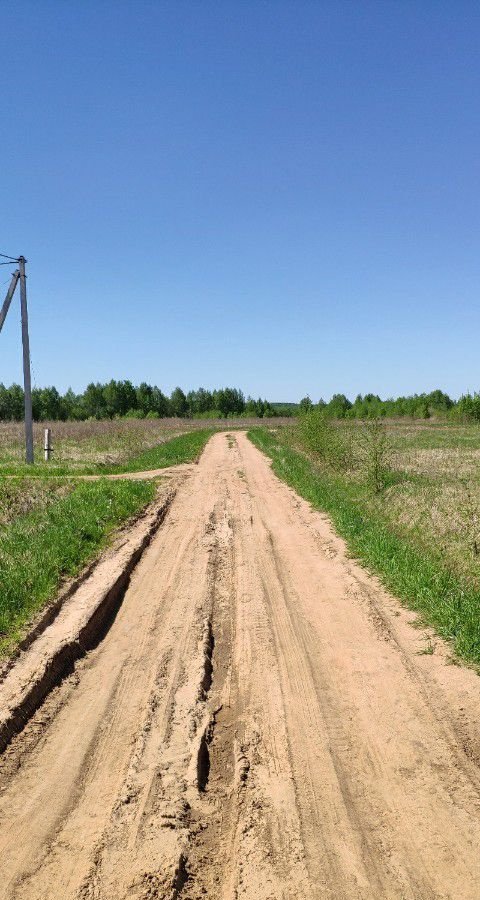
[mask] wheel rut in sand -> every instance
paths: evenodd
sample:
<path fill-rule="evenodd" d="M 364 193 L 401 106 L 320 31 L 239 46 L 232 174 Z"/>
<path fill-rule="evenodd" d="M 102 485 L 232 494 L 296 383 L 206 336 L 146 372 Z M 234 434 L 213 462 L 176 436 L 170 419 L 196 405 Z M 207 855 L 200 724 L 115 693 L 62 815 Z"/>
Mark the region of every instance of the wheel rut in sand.
<path fill-rule="evenodd" d="M 181 486 L 165 520 L 132 575 L 122 603 L 106 634 L 52 693 L 0 760 L 0 895 L 7 900 L 175 900 L 263 900 L 305 898 L 356 900 L 477 900 L 479 893 L 480 785 L 478 765 L 479 679 L 469 670 L 445 666 L 445 655 L 417 656 L 418 633 L 408 625 L 408 614 L 345 555 L 344 547 L 327 522 L 274 477 L 267 461 L 241 434 L 213 437 L 189 480 Z"/>

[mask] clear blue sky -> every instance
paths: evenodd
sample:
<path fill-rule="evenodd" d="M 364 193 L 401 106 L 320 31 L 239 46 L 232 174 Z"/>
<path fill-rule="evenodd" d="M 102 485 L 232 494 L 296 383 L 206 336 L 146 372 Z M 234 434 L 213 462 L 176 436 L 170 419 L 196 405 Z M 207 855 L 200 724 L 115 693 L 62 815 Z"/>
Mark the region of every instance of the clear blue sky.
<path fill-rule="evenodd" d="M 3 2 L 1 11 L 2 135 L 0 146 L 0 251 L 27 255 L 34 383 L 81 389 L 90 381 L 117 378 L 155 382 L 163 388 L 234 385 L 276 401 L 373 391 L 385 396 L 443 387 L 453 395 L 480 388 L 480 5 L 460 0 L 351 0 L 297 0 L 81 1 Z M 0 339 L 0 382 L 22 379 L 18 297 Z M 9 267 L 1 267 L 0 283 L 8 279 Z"/>

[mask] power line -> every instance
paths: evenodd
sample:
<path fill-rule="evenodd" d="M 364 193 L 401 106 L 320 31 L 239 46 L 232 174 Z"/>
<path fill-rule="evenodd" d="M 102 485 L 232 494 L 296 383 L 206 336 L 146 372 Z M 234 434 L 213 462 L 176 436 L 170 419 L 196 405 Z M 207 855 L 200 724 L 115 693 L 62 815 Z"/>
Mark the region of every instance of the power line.
<path fill-rule="evenodd" d="M 13 262 L 17 262 L 19 261 L 18 258 L 15 258 L 9 255 L 2 253 L 0 253 L 0 256 L 7 259 Z"/>

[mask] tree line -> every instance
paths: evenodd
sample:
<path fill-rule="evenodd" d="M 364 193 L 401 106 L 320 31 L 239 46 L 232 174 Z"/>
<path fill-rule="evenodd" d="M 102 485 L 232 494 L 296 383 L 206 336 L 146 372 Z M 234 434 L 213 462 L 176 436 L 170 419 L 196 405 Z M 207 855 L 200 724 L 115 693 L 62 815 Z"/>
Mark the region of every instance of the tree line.
<path fill-rule="evenodd" d="M 466 394 L 455 401 L 441 390 L 383 400 L 376 394 L 359 395 L 352 401 L 339 392 L 327 402 L 321 399 L 315 404 L 307 395 L 298 403 L 273 403 L 261 398 L 245 397 L 240 389 L 227 387 L 211 391 L 203 388 L 186 392 L 177 386 L 168 397 L 160 388 L 143 382 L 136 387 L 129 381 L 111 380 L 107 383 L 90 383 L 81 394 L 69 389 L 62 395 L 55 387 L 35 388 L 31 391 L 34 421 L 109 419 L 121 417 L 140 418 L 159 418 L 170 417 L 193 418 L 263 417 L 290 416 L 315 408 L 323 410 L 326 416 L 333 418 L 358 418 L 405 417 L 427 419 L 431 417 L 457 417 L 467 420 L 480 421 L 480 393 Z M 15 384 L 8 387 L 0 383 L 0 421 L 20 421 L 24 414 L 24 394 L 21 385 Z"/>
<path fill-rule="evenodd" d="M 168 397 L 156 386 L 152 386 L 144 382 L 135 387 L 129 380 L 121 381 L 112 380 L 107 383 L 90 383 L 82 394 L 69 389 L 62 395 L 55 387 L 36 388 L 32 389 L 32 400 L 33 416 L 35 421 L 110 419 L 121 417 L 140 418 L 186 417 L 197 418 L 213 418 L 238 416 L 253 417 L 269 417 L 292 414 L 291 409 L 278 404 L 273 405 L 261 398 L 244 397 L 242 390 L 227 387 L 211 391 L 201 388 L 186 393 L 177 386 Z M 0 421 L 22 420 L 24 413 L 24 392 L 20 385 L 14 384 L 8 387 L 0 383 Z"/>
<path fill-rule="evenodd" d="M 427 419 L 433 416 L 440 417 L 458 417 L 463 419 L 480 421 L 480 393 L 462 395 L 456 402 L 440 389 L 431 392 L 383 400 L 375 394 L 358 395 L 352 403 L 344 394 L 334 394 L 328 403 L 321 399 L 315 405 L 307 395 L 299 403 L 299 412 L 305 412 L 316 407 L 322 410 L 327 417 L 342 419 L 347 418 L 359 419 L 389 417 L 403 417 Z"/>

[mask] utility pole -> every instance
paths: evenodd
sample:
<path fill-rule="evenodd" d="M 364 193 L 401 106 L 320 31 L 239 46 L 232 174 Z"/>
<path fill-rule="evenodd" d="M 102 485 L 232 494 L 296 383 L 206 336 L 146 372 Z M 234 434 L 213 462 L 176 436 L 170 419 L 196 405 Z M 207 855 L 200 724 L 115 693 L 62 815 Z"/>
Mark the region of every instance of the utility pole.
<path fill-rule="evenodd" d="M 33 437 L 33 421 L 31 387 L 30 354 L 28 324 L 27 295 L 26 292 L 25 258 L 21 255 L 18 260 L 19 265 L 20 279 L 21 318 L 22 330 L 23 362 L 24 388 L 25 416 L 25 430 L 26 460 L 27 464 L 32 464 L 34 460 Z"/>
<path fill-rule="evenodd" d="M 33 425 L 31 383 L 28 319 L 25 266 L 26 261 L 23 256 L 16 258 L 0 254 L 11 262 L 18 262 L 18 267 L 13 274 L 4 303 L 0 311 L 0 332 L 4 324 L 18 281 L 20 283 L 21 320 L 22 330 L 24 389 L 26 463 L 31 465 L 34 461 L 33 436 Z M 7 265 L 10 263 L 0 263 L 0 265 Z"/>

